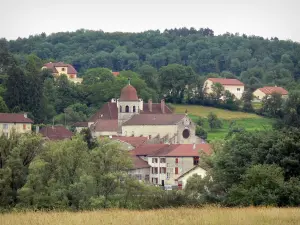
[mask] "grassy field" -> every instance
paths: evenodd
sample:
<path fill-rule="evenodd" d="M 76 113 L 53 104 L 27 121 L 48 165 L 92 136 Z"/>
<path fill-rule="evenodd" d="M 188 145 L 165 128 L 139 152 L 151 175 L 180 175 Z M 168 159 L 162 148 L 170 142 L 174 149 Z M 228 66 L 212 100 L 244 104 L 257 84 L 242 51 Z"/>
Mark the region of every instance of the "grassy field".
<path fill-rule="evenodd" d="M 183 113 L 187 110 L 190 117 L 195 122 L 197 121 L 199 116 L 205 118 L 211 112 L 215 113 L 223 122 L 223 127 L 224 128 L 210 131 L 207 121 L 204 125 L 204 129 L 208 132 L 208 140 L 215 140 L 224 139 L 228 132 L 229 126 L 232 121 L 235 121 L 238 126 L 242 127 L 248 131 L 262 130 L 266 129 L 267 130 L 272 127 L 272 120 L 267 118 L 262 117 L 255 114 L 241 112 L 225 110 L 211 107 L 200 106 L 194 105 L 174 105 L 176 113 Z"/>
<path fill-rule="evenodd" d="M 160 224 L 169 225 L 247 225 L 293 225 L 300 224 L 300 208 L 223 208 L 205 207 L 207 208 L 193 209 L 182 208 L 176 209 L 169 209 L 145 211 L 110 210 L 104 211 L 80 212 L 48 212 L 50 213 L 42 212 L 16 213 L 4 214 L 0 214 L 0 224 L 3 225 L 83 225 L 81 224 L 90 225 L 108 224 L 111 225 L 162 225 Z"/>

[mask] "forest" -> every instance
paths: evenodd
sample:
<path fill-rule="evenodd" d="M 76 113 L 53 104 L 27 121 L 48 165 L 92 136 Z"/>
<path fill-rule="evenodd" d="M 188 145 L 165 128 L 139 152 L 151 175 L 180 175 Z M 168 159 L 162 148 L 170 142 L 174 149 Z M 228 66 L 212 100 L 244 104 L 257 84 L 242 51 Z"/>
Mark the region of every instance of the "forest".
<path fill-rule="evenodd" d="M 250 93 L 257 88 L 266 85 L 281 86 L 291 91 L 298 89 L 300 74 L 300 44 L 287 40 L 281 40 L 277 38 L 265 39 L 261 37 L 227 33 L 216 36 L 213 30 L 206 28 L 197 29 L 193 28 L 177 28 L 163 31 L 153 30 L 137 33 L 109 33 L 82 29 L 75 32 L 62 32 L 49 35 L 43 34 L 8 41 L 4 39 L 0 40 L 0 111 L 18 112 L 23 111 L 29 112 L 36 123 L 50 123 L 70 124 L 80 119 L 85 120 L 103 104 L 112 98 L 118 97 L 121 89 L 127 83 L 127 79 L 131 78 L 132 84 L 137 90 L 140 97 L 146 101 L 151 97 L 155 103 L 163 97 L 170 103 L 210 105 L 239 111 L 243 106 L 245 111 L 254 111 L 249 105 L 251 94 L 245 96 L 246 103 L 233 102 L 231 98 L 223 105 L 216 101 L 218 94 L 210 99 L 205 99 L 201 92 L 193 96 L 191 90 L 195 88 L 201 91 L 205 78 L 213 77 L 238 78 L 246 84 L 246 90 Z M 43 63 L 61 61 L 72 64 L 77 70 L 84 81 L 82 85 L 76 85 L 70 82 L 65 78 L 54 80 L 49 73 L 40 70 Z M 120 77 L 113 77 L 110 71 L 120 71 Z"/>

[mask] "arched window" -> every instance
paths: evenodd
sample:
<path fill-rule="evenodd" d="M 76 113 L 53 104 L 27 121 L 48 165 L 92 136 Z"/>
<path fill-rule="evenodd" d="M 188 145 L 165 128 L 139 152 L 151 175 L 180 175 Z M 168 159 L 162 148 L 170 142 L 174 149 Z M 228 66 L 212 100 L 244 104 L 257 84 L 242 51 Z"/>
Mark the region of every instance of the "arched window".
<path fill-rule="evenodd" d="M 134 105 L 133 107 L 133 111 L 135 114 L 136 110 L 136 107 Z"/>
<path fill-rule="evenodd" d="M 122 113 L 122 106 L 120 106 L 120 113 Z"/>
<path fill-rule="evenodd" d="M 130 106 L 126 105 L 125 110 L 126 113 L 130 112 L 129 111 L 129 107 Z"/>

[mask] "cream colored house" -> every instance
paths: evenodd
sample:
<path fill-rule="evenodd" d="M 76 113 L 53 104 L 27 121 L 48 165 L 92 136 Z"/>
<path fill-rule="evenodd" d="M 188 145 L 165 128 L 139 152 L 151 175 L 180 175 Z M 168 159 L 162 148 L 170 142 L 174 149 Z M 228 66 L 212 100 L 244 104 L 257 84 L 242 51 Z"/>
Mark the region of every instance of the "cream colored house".
<path fill-rule="evenodd" d="M 150 166 L 146 161 L 141 158 L 136 156 L 132 156 L 133 166 L 133 168 L 127 172 L 132 177 L 136 178 L 137 180 L 145 182 L 149 182 L 150 180 Z"/>
<path fill-rule="evenodd" d="M 266 96 L 270 95 L 274 93 L 277 93 L 281 95 L 283 99 L 288 97 L 288 91 L 281 87 L 276 87 L 278 86 L 272 87 L 264 86 L 266 87 L 260 88 L 259 88 L 253 92 L 253 95 L 256 99 L 261 100 Z"/>
<path fill-rule="evenodd" d="M 61 62 L 53 63 L 51 62 L 46 64 L 41 68 L 43 69 L 47 69 L 51 71 L 54 77 L 57 77 L 63 75 L 63 74 L 67 76 L 68 80 L 69 80 L 75 83 L 82 83 L 83 78 L 78 78 L 77 76 L 77 72 L 75 68 L 72 65 Z"/>
<path fill-rule="evenodd" d="M 198 166 L 196 166 L 194 167 L 180 176 L 176 179 L 178 186 L 179 189 L 184 189 L 187 183 L 188 179 L 195 175 L 197 175 L 203 178 L 206 176 L 206 170 Z"/>
<path fill-rule="evenodd" d="M 206 144 L 173 144 L 169 145 L 165 144 L 147 144 L 139 147 L 131 151 L 132 154 L 148 163 L 150 172 L 149 175 L 149 180 L 151 184 L 164 186 L 166 185 L 177 186 L 177 179 L 198 165 L 199 161 L 199 153 L 202 151 L 206 153 L 206 154 L 210 154 L 210 145 Z M 143 174 L 146 172 L 144 170 Z"/>
<path fill-rule="evenodd" d="M 22 114 L 8 113 L 0 113 L 0 135 L 4 135 L 8 137 L 13 130 L 17 133 L 21 134 L 26 133 L 30 133 L 32 129 L 33 120 L 32 122 L 32 120 L 28 118 L 26 113 Z"/>
<path fill-rule="evenodd" d="M 204 82 L 203 91 L 208 94 L 209 94 L 213 92 L 212 88 L 213 84 L 218 83 L 220 83 L 224 88 L 226 92 L 226 90 L 228 91 L 232 94 L 238 99 L 241 99 L 242 96 L 244 91 L 244 84 L 240 81 L 236 79 L 217 78 L 209 78 Z"/>

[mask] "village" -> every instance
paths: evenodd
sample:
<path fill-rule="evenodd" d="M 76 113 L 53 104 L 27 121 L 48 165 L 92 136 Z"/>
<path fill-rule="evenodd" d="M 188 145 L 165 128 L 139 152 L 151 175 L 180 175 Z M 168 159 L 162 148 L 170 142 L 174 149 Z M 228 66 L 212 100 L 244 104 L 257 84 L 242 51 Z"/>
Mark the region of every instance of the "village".
<path fill-rule="evenodd" d="M 204 154 L 208 155 L 212 154 L 213 149 L 209 143 L 195 135 L 196 124 L 189 118 L 188 112 L 181 114 L 174 113 L 167 105 L 163 99 L 158 103 L 153 103 L 150 98 L 146 103 L 138 95 L 134 86 L 132 86 L 129 79 L 127 85 L 120 90 L 119 98 L 114 98 L 105 104 L 87 121 L 78 122 L 74 123 L 75 132 L 72 132 L 63 126 L 54 124 L 42 127 L 36 126 L 34 132 L 31 126 L 35 123 L 27 116 L 27 113 L 20 114 L 8 113 L 0 113 L 0 135 L 9 136 L 13 130 L 18 133 L 28 133 L 33 132 L 40 133 L 46 141 L 58 141 L 66 139 L 71 139 L 76 133 L 80 133 L 83 129 L 88 129 L 92 137 L 100 140 L 105 138 L 118 143 L 124 151 L 128 151 L 132 159 L 133 168 L 127 172 L 131 176 L 142 182 L 163 187 L 165 190 L 180 189 L 184 188 L 188 179 L 194 175 L 205 177 L 207 171 L 199 166 L 199 162 Z M 238 99 L 241 99 L 244 91 L 244 84 L 240 81 L 236 79 L 216 78 L 208 78 L 204 84 L 203 91 L 209 94 L 213 91 L 213 84 L 220 84 Z M 72 65 L 60 62 L 56 63 L 46 63 L 42 69 L 50 70 L 55 78 L 64 74 L 72 82 L 80 84 L 83 78 L 77 78 L 77 72 Z M 286 90 L 280 87 L 264 87 L 256 90 L 253 94 L 256 101 L 260 101 L 266 96 L 276 92 L 286 98 L 288 94 Z M 112 72 L 114 76 L 118 76 L 119 72 Z"/>

